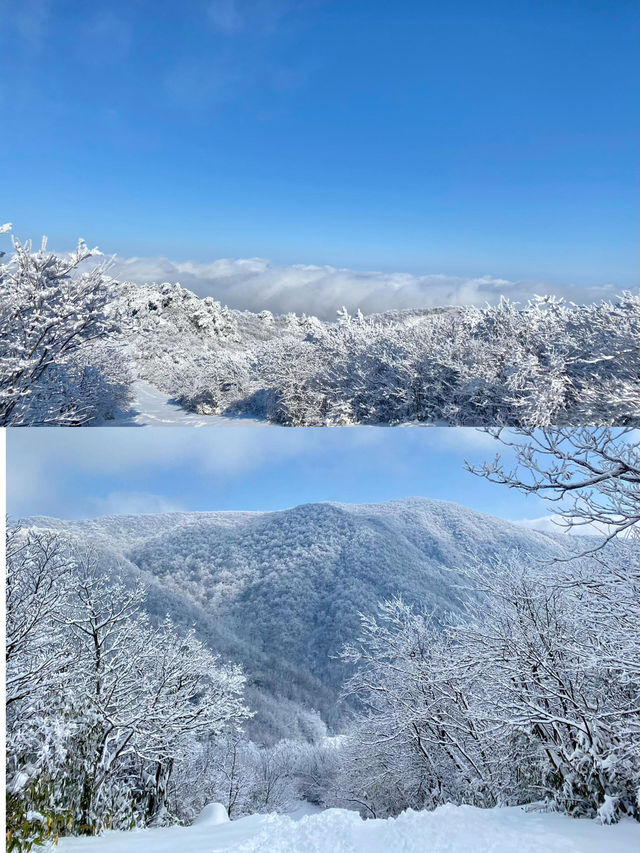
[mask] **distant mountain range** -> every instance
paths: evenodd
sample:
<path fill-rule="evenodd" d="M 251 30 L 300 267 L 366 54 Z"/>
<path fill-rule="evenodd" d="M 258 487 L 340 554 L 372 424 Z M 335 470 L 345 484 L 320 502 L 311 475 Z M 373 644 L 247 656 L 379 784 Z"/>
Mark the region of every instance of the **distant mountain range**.
<path fill-rule="evenodd" d="M 347 708 L 338 699 L 346 668 L 336 657 L 343 643 L 357 636 L 360 613 L 371 614 L 380 600 L 399 595 L 408 603 L 440 614 L 459 611 L 465 595 L 458 571 L 472 561 L 507 559 L 517 551 L 521 560 L 547 560 L 575 552 L 579 539 L 536 531 L 447 502 L 412 498 L 380 504 L 349 505 L 334 503 L 308 504 L 277 512 L 214 512 L 108 517 L 78 522 L 39 517 L 24 520 L 26 525 L 53 529 L 83 542 L 92 541 L 103 558 L 104 571 L 117 573 L 130 582 L 141 579 L 149 585 L 148 609 L 154 618 L 169 615 L 181 625 L 195 625 L 199 635 L 224 658 L 243 664 L 251 684 L 248 695 L 258 713 L 251 725 L 253 736 L 267 742 L 283 736 L 305 736 L 305 728 L 316 724 L 318 716 L 332 728 L 338 728 Z"/>

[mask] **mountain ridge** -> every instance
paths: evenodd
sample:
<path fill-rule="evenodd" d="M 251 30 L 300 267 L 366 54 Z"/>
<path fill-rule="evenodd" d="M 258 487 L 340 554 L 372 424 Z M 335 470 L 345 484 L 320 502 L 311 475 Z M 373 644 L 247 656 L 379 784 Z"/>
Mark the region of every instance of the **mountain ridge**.
<path fill-rule="evenodd" d="M 469 562 L 507 559 L 546 560 L 568 556 L 581 542 L 575 537 L 532 530 L 450 502 L 418 497 L 378 503 L 352 504 L 331 501 L 301 504 L 286 510 L 189 512 L 117 516 L 71 521 L 46 517 L 25 518 L 26 525 L 54 530 L 83 543 L 93 542 L 108 573 L 121 575 L 127 583 L 142 581 L 149 588 L 147 608 L 154 620 L 169 614 L 180 625 L 195 626 L 198 635 L 224 658 L 241 663 L 247 673 L 259 714 L 269 708 L 271 723 L 261 737 L 276 739 L 289 731 L 275 709 L 287 706 L 289 715 L 316 713 L 335 730 L 349 708 L 338 706 L 340 687 L 347 671 L 337 657 L 342 645 L 358 636 L 361 613 L 373 615 L 379 602 L 397 595 L 416 608 L 432 610 L 436 618 L 463 610 L 466 593 L 461 589 L 461 571 Z"/>

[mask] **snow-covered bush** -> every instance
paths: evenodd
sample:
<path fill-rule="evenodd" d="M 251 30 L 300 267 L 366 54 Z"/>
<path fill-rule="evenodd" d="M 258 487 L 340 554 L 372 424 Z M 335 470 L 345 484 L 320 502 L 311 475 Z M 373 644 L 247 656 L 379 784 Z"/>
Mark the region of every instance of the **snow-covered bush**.
<path fill-rule="evenodd" d="M 110 279 L 105 265 L 95 264 L 82 272 L 77 267 L 92 255 L 83 243 L 68 259 L 15 242 L 15 253 L 0 269 L 0 318 L 3 328 L 0 358 L 0 422 L 6 425 L 36 423 L 99 423 L 113 407 L 99 398 L 118 398 L 118 405 L 127 406 L 118 388 L 131 381 L 122 359 L 131 357 L 137 374 L 188 409 L 204 414 L 247 413 L 284 425 L 324 425 L 431 422 L 470 426 L 595 424 L 637 425 L 640 406 L 640 297 L 626 292 L 616 299 L 582 307 L 553 297 L 537 297 L 521 308 L 503 298 L 497 306 L 394 312 L 366 317 L 341 311 L 335 323 L 325 323 L 314 317 L 233 311 L 209 297 L 202 299 L 178 284 L 136 285 Z M 96 340 L 122 344 L 121 373 L 86 369 L 87 351 Z M 89 393 L 77 392 L 79 382 Z"/>
<path fill-rule="evenodd" d="M 80 241 L 75 252 L 63 257 L 47 252 L 45 239 L 38 252 L 32 252 L 31 246 L 14 240 L 14 254 L 0 269 L 0 426 L 45 424 L 76 425 L 112 416 L 115 407 L 125 404 L 128 399 L 129 370 L 122 356 L 105 358 L 104 343 L 114 339 L 119 329 L 116 315 L 110 310 L 114 297 L 104 263 L 80 269 L 81 265 L 97 254 Z M 108 361 L 112 365 L 105 371 Z"/>
<path fill-rule="evenodd" d="M 12 413 L 12 423 L 34 426 L 47 425 L 68 426 L 99 425 L 114 418 L 128 409 L 132 401 L 131 383 L 133 378 L 130 363 L 119 346 L 94 342 L 72 357 L 64 357 L 58 362 L 51 364 L 32 388 L 19 402 Z"/>
<path fill-rule="evenodd" d="M 216 338 L 216 343 L 169 349 L 177 364 L 188 366 L 192 375 L 180 400 L 193 409 L 209 396 L 218 412 L 246 412 L 284 425 L 332 425 L 350 423 L 440 422 L 455 425 L 491 425 L 599 423 L 634 424 L 640 399 L 637 338 L 640 331 L 640 300 L 626 293 L 615 302 L 591 306 L 566 305 L 562 300 L 537 298 L 521 309 L 504 299 L 496 307 L 459 309 L 406 316 L 394 314 L 370 318 L 342 314 L 337 324 L 310 324 L 309 318 L 273 326 L 258 337 L 243 315 L 238 316 L 238 336 L 245 359 L 241 382 L 233 361 L 225 364 L 219 353 L 238 346 L 237 340 Z M 153 371 L 153 360 L 144 362 L 143 370 Z M 165 377 L 163 389 L 173 393 L 170 381 Z"/>
<path fill-rule="evenodd" d="M 338 751 L 327 742 L 308 743 L 298 740 L 281 740 L 270 746 L 257 744 L 238 731 L 216 738 L 205 738 L 196 743 L 188 760 L 177 763 L 173 773 L 169 798 L 175 797 L 180 803 L 179 815 L 187 822 L 200 812 L 206 803 L 214 800 L 222 803 L 231 820 L 250 814 L 276 812 L 285 813 L 302 799 L 319 804 L 325 802 L 337 761 Z"/>
<path fill-rule="evenodd" d="M 179 364 L 172 367 L 165 381 L 165 389 L 171 393 L 175 400 L 187 409 L 204 415 L 219 414 L 229 407 L 229 403 L 242 397 L 245 392 L 248 375 L 247 356 L 242 352 L 219 350 L 204 357 L 197 362 L 195 360 L 185 365 Z"/>

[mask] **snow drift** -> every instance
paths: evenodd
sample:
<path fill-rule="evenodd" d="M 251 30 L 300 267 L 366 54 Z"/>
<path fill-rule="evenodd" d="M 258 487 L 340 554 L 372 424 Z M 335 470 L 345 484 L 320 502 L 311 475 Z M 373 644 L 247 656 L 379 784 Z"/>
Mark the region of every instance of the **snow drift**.
<path fill-rule="evenodd" d="M 431 812 L 406 812 L 395 819 L 363 821 L 356 813 L 338 809 L 332 809 L 296 820 L 286 815 L 255 815 L 221 826 L 200 825 L 184 828 L 149 829 L 133 833 L 112 832 L 97 838 L 63 838 L 57 849 L 62 853 L 176 853 L 284 853 L 427 853 L 563 853 L 636 853 L 640 839 L 640 826 L 630 820 L 604 828 L 593 821 L 577 820 L 554 814 L 527 813 L 517 808 L 483 810 L 471 807 L 446 805 Z"/>

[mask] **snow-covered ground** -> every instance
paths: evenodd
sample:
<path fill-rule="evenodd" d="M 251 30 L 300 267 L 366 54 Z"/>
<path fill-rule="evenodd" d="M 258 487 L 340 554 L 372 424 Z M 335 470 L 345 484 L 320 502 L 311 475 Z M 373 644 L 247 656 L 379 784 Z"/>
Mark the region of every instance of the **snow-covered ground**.
<path fill-rule="evenodd" d="M 124 412 L 114 419 L 91 422 L 89 426 L 112 426 L 116 427 L 129 426 L 178 427 L 184 426 L 201 427 L 239 426 L 244 427 L 267 427 L 276 425 L 265 418 L 257 418 L 249 416 L 205 415 L 188 411 L 165 393 L 143 380 L 139 379 L 133 381 L 134 401 L 129 412 Z M 421 428 L 449 426 L 444 420 L 431 423 L 416 421 L 407 421 L 396 426 L 403 427 Z M 371 425 L 349 424 L 361 428 L 371 428 Z M 374 428 L 389 427 L 387 423 L 379 423 Z"/>
<path fill-rule="evenodd" d="M 405 812 L 396 819 L 363 821 L 355 812 L 333 808 L 319 813 L 300 812 L 293 815 L 255 815 L 232 822 L 218 822 L 221 816 L 215 810 L 192 826 L 142 830 L 134 832 L 109 832 L 98 838 L 63 839 L 56 849 L 63 853 L 377 853 L 636 853 L 640 846 L 640 825 L 630 820 L 611 826 L 602 826 L 594 821 L 576 820 L 557 814 L 527 812 L 518 808 L 500 808 L 483 810 L 468 806 L 445 805 L 432 812 Z"/>
<path fill-rule="evenodd" d="M 101 426 L 151 426 L 158 427 L 187 426 L 196 427 L 219 426 L 268 426 L 268 421 L 245 417 L 237 417 L 200 415 L 186 410 L 164 393 L 143 380 L 138 379 L 133 383 L 135 398 L 131 411 L 118 418 L 99 424 Z"/>

